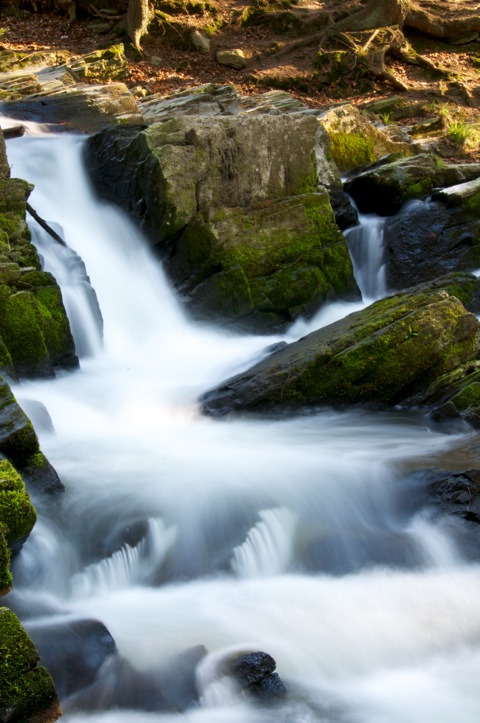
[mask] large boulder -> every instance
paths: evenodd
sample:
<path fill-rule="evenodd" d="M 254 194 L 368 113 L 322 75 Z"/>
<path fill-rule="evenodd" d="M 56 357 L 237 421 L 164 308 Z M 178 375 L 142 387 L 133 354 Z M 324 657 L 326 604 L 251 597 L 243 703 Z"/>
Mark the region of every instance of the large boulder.
<path fill-rule="evenodd" d="M 29 535 L 36 521 L 36 513 L 21 477 L 8 460 L 4 459 L 0 461 L 0 595 L 8 591 L 12 582 L 12 578 L 9 567 L 10 555 L 18 553 Z"/>
<path fill-rule="evenodd" d="M 234 322 L 243 328 L 258 330 L 280 327 L 301 315 L 309 314 L 326 300 L 359 296 L 346 243 L 335 222 L 328 194 L 318 183 L 316 150 L 318 123 L 314 117 L 280 116 L 230 117 L 180 117 L 145 128 L 107 129 L 87 141 L 87 163 L 96 188 L 102 197 L 115 201 L 132 214 L 148 237 L 164 258 L 167 269 L 193 314 L 221 322 Z"/>
<path fill-rule="evenodd" d="M 6 723 L 22 722 L 29 723 L 50 723 L 61 717 L 61 709 L 52 678 L 46 669 L 39 665 L 39 656 L 33 643 L 14 614 L 6 608 L 0 608 L 0 712 L 1 720 Z"/>
<path fill-rule="evenodd" d="M 445 288 L 419 287 L 379 301 L 365 309 L 312 333 L 268 357 L 250 369 L 230 379 L 205 395 L 202 400 L 204 410 L 209 413 L 222 414 L 238 410 L 263 410 L 274 407 L 296 407 L 304 405 L 365 403 L 372 402 L 392 404 L 407 402 L 439 377 L 475 358 L 478 351 L 478 322 L 475 315 L 467 311 L 459 299 L 450 294 L 446 283 Z"/>
<path fill-rule="evenodd" d="M 361 211 L 366 213 L 373 212 L 382 215 L 390 215 L 395 213 L 408 201 L 415 199 L 425 199 L 435 188 L 455 185 L 480 177 L 480 164 L 465 164 L 447 165 L 442 159 L 430 154 L 420 154 L 414 157 L 397 159 L 387 162 L 375 164 L 350 178 L 345 185 L 346 189 L 352 196 Z"/>

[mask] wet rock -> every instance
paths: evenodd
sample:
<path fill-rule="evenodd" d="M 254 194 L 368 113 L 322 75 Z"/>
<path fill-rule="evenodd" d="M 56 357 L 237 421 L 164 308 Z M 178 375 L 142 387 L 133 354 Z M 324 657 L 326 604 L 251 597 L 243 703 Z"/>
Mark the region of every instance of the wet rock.
<path fill-rule="evenodd" d="M 324 404 L 379 403 L 417 403 L 419 394 L 430 388 L 436 380 L 474 359 L 477 353 L 478 322 L 474 314 L 468 313 L 462 303 L 445 289 L 427 289 L 420 287 L 379 301 L 367 308 L 310 334 L 204 395 L 202 400 L 204 411 L 214 414 L 224 414 L 232 411 L 277 409 Z"/>
<path fill-rule="evenodd" d="M 264 700 L 272 700 L 286 695 L 287 691 L 278 674 L 274 672 L 276 668 L 276 661 L 267 653 L 259 651 L 257 652 L 248 653 L 236 658 L 233 661 L 229 661 L 224 670 L 233 677 L 242 690 L 249 695 Z"/>
<path fill-rule="evenodd" d="M 475 270 L 480 266 L 480 219 L 477 212 L 472 212 L 456 208 L 448 208 L 438 203 L 419 204 L 411 209 L 387 220 L 384 229 L 384 249 L 386 268 L 386 280 L 388 288 L 401 289 L 407 285 L 430 280 L 449 272 Z"/>
<path fill-rule="evenodd" d="M 32 493 L 44 495 L 46 494 L 51 495 L 60 493 L 66 490 L 55 469 L 42 453 L 38 452 L 27 459 L 17 466 L 28 488 Z"/>
<path fill-rule="evenodd" d="M 32 424 L 18 404 L 8 384 L 0 377 L 0 452 L 17 464 L 25 463 L 31 456 L 39 452 L 39 443 Z"/>
<path fill-rule="evenodd" d="M 94 620 L 74 620 L 66 621 L 62 618 L 59 622 L 51 621 L 46 623 L 39 621 L 33 621 L 26 623 L 26 627 L 38 650 L 43 664 L 48 668 L 55 682 L 56 688 L 61 699 L 66 697 L 92 684 L 105 661 L 116 653 L 116 644 L 108 630 L 101 622 Z"/>
<path fill-rule="evenodd" d="M 41 402 L 37 400 L 21 398 L 20 403 L 22 408 L 28 416 L 37 432 L 46 433 L 54 433 L 54 426 L 50 415 L 45 405 Z"/>
<path fill-rule="evenodd" d="M 103 667 L 93 684 L 83 691 L 79 691 L 70 699 L 69 704 L 74 708 L 80 708 L 91 710 L 110 708 L 147 711 L 173 711 L 182 712 L 198 702 L 198 694 L 196 682 L 196 670 L 199 663 L 206 655 L 205 646 L 198 645 L 176 656 L 158 670 L 139 671 L 121 656 L 112 656 Z"/>
<path fill-rule="evenodd" d="M 31 640 L 14 614 L 6 608 L 0 608 L 0 714 L 2 722 L 8 723 L 16 721 L 40 721 L 44 723 L 50 723 L 61 717 L 61 709 L 52 678 L 45 668 L 39 665 L 39 656 Z"/>

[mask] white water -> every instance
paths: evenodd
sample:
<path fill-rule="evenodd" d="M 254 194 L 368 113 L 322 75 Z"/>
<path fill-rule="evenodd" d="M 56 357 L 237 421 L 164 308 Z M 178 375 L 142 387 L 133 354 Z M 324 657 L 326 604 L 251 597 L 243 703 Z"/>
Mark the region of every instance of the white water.
<path fill-rule="evenodd" d="M 142 675 L 162 668 L 173 656 L 201 643 L 210 651 L 198 670 L 202 704 L 181 714 L 123 710 L 87 711 L 66 700 L 64 719 L 73 723 L 174 723 L 251 723 L 339 721 L 343 723 L 477 723 L 480 704 L 478 673 L 480 662 L 480 567 L 464 561 L 450 527 L 415 509 L 417 490 L 407 483 L 403 469 L 458 445 L 461 436 L 432 430 L 416 415 L 328 412 L 290 419 L 235 419 L 219 422 L 200 416 L 196 404 L 198 394 L 256 360 L 277 337 L 238 336 L 187 321 L 159 267 L 132 224 L 116 210 L 95 200 L 86 184 L 80 161 L 81 139 L 28 137 L 10 142 L 7 150 L 16 175 L 37 183 L 30 203 L 42 217 L 61 226 L 67 243 L 82 257 L 98 298 L 104 321 L 104 341 L 101 349 L 95 315 L 78 325 L 85 356 L 80 370 L 47 382 L 25 383 L 15 389 L 17 397 L 42 401 L 51 415 L 56 434 L 39 431 L 42 447 L 68 488 L 63 498 L 39 504 L 40 520 L 17 561 L 15 599 L 30 611 L 28 616 L 64 614 L 101 620 L 113 634 L 120 652 Z M 253 706 L 216 678 L 218 662 L 234 650 L 264 650 L 273 656 L 290 696 L 274 709 Z M 297 323 L 287 336 L 288 340 L 347 311 L 348 305 L 336 305 L 308 323 Z M 141 541 L 115 544 L 125 527 L 143 523 L 146 533 Z M 46 258 L 48 268 L 57 262 L 56 245 L 50 244 L 54 259 Z"/>

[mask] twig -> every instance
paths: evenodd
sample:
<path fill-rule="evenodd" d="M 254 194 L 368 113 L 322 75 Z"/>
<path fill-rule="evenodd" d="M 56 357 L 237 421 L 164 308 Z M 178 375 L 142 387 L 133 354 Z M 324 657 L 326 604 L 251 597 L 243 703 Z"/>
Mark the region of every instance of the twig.
<path fill-rule="evenodd" d="M 63 246 L 66 246 L 66 244 L 62 237 L 53 230 L 45 220 L 40 217 L 36 211 L 32 208 L 27 201 L 26 208 L 29 213 L 46 232 L 57 242 Z"/>

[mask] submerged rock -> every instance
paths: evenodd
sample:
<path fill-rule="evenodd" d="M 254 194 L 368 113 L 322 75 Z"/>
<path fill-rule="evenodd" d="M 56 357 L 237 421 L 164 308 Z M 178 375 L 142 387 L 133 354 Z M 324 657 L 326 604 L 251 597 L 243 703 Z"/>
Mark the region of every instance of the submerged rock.
<path fill-rule="evenodd" d="M 35 644 L 40 654 L 42 661 L 51 673 L 60 698 L 62 699 L 92 684 L 96 677 L 98 672 L 107 659 L 116 654 L 116 644 L 110 633 L 103 623 L 95 620 L 86 619 L 57 622 L 53 621 L 46 623 L 38 620 L 28 624 L 28 632 Z"/>
<path fill-rule="evenodd" d="M 445 289 L 418 287 L 379 301 L 367 308 L 310 334 L 244 372 L 230 379 L 204 395 L 202 401 L 205 413 L 220 414 L 242 410 L 264 410 L 275 407 L 297 407 L 324 404 L 345 404 L 373 402 L 391 404 L 406 403 L 440 377 L 475 358 L 478 352 L 478 322 L 474 314 L 467 312 L 462 303 Z"/>
<path fill-rule="evenodd" d="M 14 614 L 6 608 L 0 608 L 0 713 L 2 721 L 9 722 L 17 721 L 50 723 L 58 719 L 61 715 L 60 705 L 51 676 L 44 667 L 39 665 L 39 656 L 31 640 Z"/>
<path fill-rule="evenodd" d="M 220 322 L 235 322 L 237 326 L 258 331 L 282 326 L 301 315 L 309 314 L 326 300 L 357 297 L 358 293 L 346 244 L 335 222 L 327 192 L 319 185 L 316 152 L 318 124 L 314 117 L 256 116 L 231 118 L 181 117 L 145 128 L 106 130 L 87 142 L 87 162 L 98 192 L 130 212 L 165 259 L 166 268 L 193 314 Z"/>

